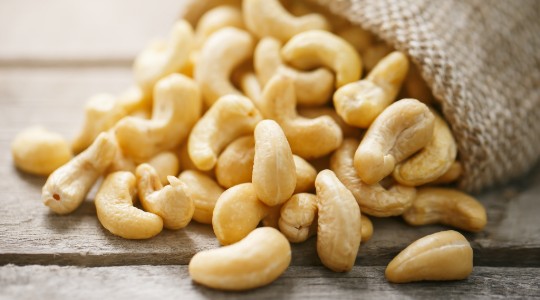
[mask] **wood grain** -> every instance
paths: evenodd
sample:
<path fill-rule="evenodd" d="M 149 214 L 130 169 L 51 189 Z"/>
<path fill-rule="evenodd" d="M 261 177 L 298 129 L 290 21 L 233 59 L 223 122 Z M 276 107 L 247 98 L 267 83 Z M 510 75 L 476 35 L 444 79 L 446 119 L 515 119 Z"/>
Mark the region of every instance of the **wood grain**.
<path fill-rule="evenodd" d="M 0 268 L 0 297 L 23 299 L 33 299 L 37 296 L 44 299 L 75 299 L 79 298 L 90 299 L 276 299 L 360 299 L 364 298 L 395 299 L 440 298 L 443 294 L 445 298 L 472 298 L 487 297 L 491 299 L 524 298 L 538 297 L 540 293 L 537 279 L 540 275 L 540 268 L 510 268 L 476 267 L 470 277 L 466 280 L 449 282 L 422 282 L 406 284 L 390 284 L 384 278 L 384 267 L 356 267 L 349 273 L 334 273 L 322 267 L 291 267 L 279 278 L 268 286 L 245 292 L 222 292 L 209 289 L 192 282 L 186 266 L 134 266 L 89 268 L 48 266 L 20 266 L 7 265 Z"/>

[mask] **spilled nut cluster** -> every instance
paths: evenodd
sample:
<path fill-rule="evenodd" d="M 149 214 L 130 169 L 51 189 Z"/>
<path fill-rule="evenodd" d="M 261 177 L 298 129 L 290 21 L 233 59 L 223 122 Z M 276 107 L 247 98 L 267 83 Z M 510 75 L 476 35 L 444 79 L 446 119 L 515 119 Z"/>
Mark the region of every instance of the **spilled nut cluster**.
<path fill-rule="evenodd" d="M 12 143 L 13 163 L 24 172 L 49 176 L 42 190 L 42 201 L 56 214 L 69 214 L 79 207 L 99 178 L 103 179 L 94 200 L 98 219 L 107 232 L 128 239 L 149 239 L 164 230 L 182 230 L 193 220 L 211 226 L 222 247 L 196 253 L 188 266 L 193 281 L 208 287 L 223 290 L 246 290 L 269 284 L 280 276 L 291 263 L 291 243 L 300 243 L 316 235 L 316 250 L 321 262 L 332 271 L 346 272 L 354 267 L 361 243 L 369 240 L 376 231 L 368 216 L 379 217 L 400 216 L 412 226 L 438 223 L 475 233 L 483 229 L 487 221 L 485 208 L 477 200 L 451 187 L 433 187 L 457 181 L 463 172 L 452 131 L 433 104 L 431 92 L 405 53 L 395 51 L 358 26 L 319 11 L 306 11 L 309 5 L 283 6 L 279 0 L 245 0 L 241 1 L 203 1 L 174 25 L 168 38 L 152 43 L 140 53 L 133 64 L 134 86 L 119 95 L 102 94 L 92 97 L 86 106 L 83 126 L 71 144 L 59 135 L 39 128 L 22 132 Z M 472 271 L 472 250 L 466 239 L 456 231 L 445 231 L 419 239 L 399 254 L 386 268 L 386 279 L 397 283 L 421 280 L 452 280 L 466 278 Z"/>

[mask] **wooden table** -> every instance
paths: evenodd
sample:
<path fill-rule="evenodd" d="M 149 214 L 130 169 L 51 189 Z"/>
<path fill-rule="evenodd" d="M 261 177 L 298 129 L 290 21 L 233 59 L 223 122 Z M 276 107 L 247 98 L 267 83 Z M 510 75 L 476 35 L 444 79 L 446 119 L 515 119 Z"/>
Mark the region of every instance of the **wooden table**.
<path fill-rule="evenodd" d="M 193 298 L 269 299 L 284 298 L 357 298 L 373 296 L 383 298 L 483 297 L 496 298 L 521 297 L 540 297 L 540 168 L 536 167 L 530 174 L 506 186 L 497 187 L 478 196 L 488 209 L 489 224 L 484 232 L 466 235 L 474 249 L 474 271 L 468 280 L 438 283 L 390 284 L 384 279 L 384 269 L 391 258 L 413 241 L 427 234 L 446 229 L 442 226 L 408 227 L 400 218 L 374 219 L 374 238 L 361 246 L 354 270 L 345 274 L 334 273 L 323 267 L 317 257 L 314 238 L 294 246 L 292 264 L 282 277 L 269 286 L 244 293 L 224 293 L 201 287 L 190 280 L 187 269 L 190 258 L 198 251 L 218 247 L 211 228 L 194 222 L 185 229 L 176 231 L 166 230 L 153 239 L 142 241 L 125 240 L 110 234 L 98 222 L 92 200 L 94 191 L 77 211 L 66 216 L 52 214 L 40 201 L 40 190 L 46 179 L 23 174 L 13 167 L 9 146 L 16 133 L 28 126 L 39 124 L 72 138 L 82 124 L 84 102 L 92 95 L 101 92 L 119 93 L 133 82 L 130 67 L 135 54 L 153 37 L 166 35 L 182 3 L 172 0 L 149 1 L 107 0 L 91 1 L 51 0 L 47 1 L 1 0 L 0 5 L 0 278 L 0 299 L 105 298 L 126 299 L 158 297 L 182 299 Z"/>

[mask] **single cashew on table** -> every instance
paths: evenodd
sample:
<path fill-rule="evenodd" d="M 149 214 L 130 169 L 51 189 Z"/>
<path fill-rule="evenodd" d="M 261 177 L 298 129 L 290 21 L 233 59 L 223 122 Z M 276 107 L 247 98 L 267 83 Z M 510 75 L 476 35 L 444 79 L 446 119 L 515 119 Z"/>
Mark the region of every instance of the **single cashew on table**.
<path fill-rule="evenodd" d="M 210 288 L 239 291 L 264 286 L 276 280 L 291 263 L 291 243 L 302 243 L 316 237 L 316 252 L 324 266 L 335 272 L 347 272 L 354 268 L 361 245 L 377 234 L 376 222 L 372 223 L 370 217 L 401 216 L 410 227 L 438 223 L 471 232 L 481 231 L 487 224 L 486 210 L 481 202 L 455 188 L 453 184 L 464 173 L 453 133 L 417 67 L 405 53 L 396 51 L 362 28 L 307 3 L 272 0 L 232 1 L 194 1 L 185 18 L 177 21 L 166 39 L 156 41 L 140 52 L 133 65 L 134 84 L 118 95 L 100 93 L 89 98 L 82 127 L 71 143 L 60 135 L 40 127 L 29 128 L 16 137 L 11 147 L 15 166 L 22 171 L 48 177 L 41 196 L 45 205 L 56 214 L 69 214 L 78 208 L 98 181 L 101 185 L 94 199 L 97 216 L 106 233 L 129 239 L 149 239 L 159 235 L 162 230 L 184 230 L 191 221 L 210 225 L 221 247 L 199 252 L 189 262 L 189 273 L 194 282 Z M 466 278 L 473 270 L 473 253 L 469 242 L 458 232 L 450 230 L 426 236 L 411 244 L 390 262 L 384 275 L 388 281 L 398 283 L 422 280 L 456 280 Z"/>

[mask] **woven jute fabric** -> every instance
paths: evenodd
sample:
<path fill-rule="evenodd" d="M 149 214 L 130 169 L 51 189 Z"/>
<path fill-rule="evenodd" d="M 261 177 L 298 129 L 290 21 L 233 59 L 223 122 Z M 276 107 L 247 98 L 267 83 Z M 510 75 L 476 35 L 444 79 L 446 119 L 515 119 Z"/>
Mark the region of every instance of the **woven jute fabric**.
<path fill-rule="evenodd" d="M 331 11 L 370 31 L 399 50 L 407 53 L 418 66 L 440 105 L 445 118 L 449 122 L 458 143 L 459 155 L 464 167 L 464 173 L 458 187 L 471 192 L 477 192 L 493 185 L 500 184 L 524 174 L 537 162 L 540 156 L 540 1 L 534 0 L 444 0 L 312 0 Z"/>

